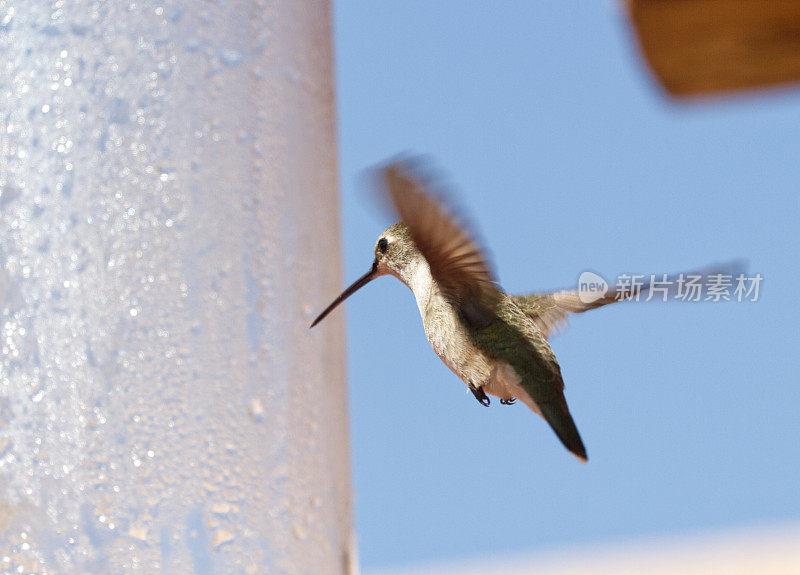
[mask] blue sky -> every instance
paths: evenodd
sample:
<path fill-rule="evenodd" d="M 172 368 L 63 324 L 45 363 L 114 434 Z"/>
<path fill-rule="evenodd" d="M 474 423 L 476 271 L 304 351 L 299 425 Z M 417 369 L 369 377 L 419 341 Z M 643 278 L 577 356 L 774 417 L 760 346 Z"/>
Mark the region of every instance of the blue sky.
<path fill-rule="evenodd" d="M 429 348 L 411 292 L 394 278 L 380 278 L 351 298 L 337 313 L 346 313 L 356 521 L 364 570 L 436 560 L 461 559 L 800 520 L 799 309 L 797 304 L 800 206 L 800 90 L 786 90 L 759 98 L 739 97 L 685 104 L 666 100 L 639 59 L 634 40 L 615 2 L 529 3 L 375 2 L 334 2 L 345 283 L 369 269 L 375 239 L 392 221 L 364 197 L 361 170 L 405 150 L 430 154 L 449 177 L 460 204 L 476 223 L 505 290 L 516 293 L 573 286 L 584 269 L 602 274 L 678 272 L 739 257 L 747 258 L 749 271 L 764 276 L 759 302 L 715 304 L 657 303 L 615 305 L 573 318 L 568 329 L 551 341 L 566 381 L 566 396 L 589 453 L 589 465 L 582 465 L 563 448 L 543 421 L 522 406 L 483 408 Z"/>

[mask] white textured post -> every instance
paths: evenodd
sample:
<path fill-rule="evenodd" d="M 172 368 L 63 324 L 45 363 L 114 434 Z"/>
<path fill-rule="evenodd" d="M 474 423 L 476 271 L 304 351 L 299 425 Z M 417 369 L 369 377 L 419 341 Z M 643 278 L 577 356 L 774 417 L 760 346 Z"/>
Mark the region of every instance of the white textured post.
<path fill-rule="evenodd" d="M 329 6 L 327 0 L 192 2 L 0 1 L 0 440 L 0 573 L 346 573 L 352 566 L 349 461 L 341 314 L 313 333 L 307 329 L 313 315 L 340 286 L 337 184 Z"/>

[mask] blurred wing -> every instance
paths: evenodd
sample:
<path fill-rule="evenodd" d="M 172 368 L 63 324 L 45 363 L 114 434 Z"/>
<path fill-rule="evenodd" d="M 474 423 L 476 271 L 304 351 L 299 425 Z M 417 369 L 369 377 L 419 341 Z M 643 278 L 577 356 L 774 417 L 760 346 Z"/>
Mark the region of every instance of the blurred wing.
<path fill-rule="evenodd" d="M 605 296 L 588 303 L 582 301 L 577 290 L 569 290 L 520 296 L 511 296 L 513 300 L 529 318 L 533 320 L 547 338 L 565 327 L 570 313 L 580 313 L 616 302 L 629 300 L 640 301 L 639 296 L 645 294 L 652 288 L 660 294 L 652 299 L 663 300 L 680 295 L 681 278 L 690 278 L 695 282 L 702 285 L 708 285 L 714 277 L 720 275 L 733 278 L 745 271 L 746 263 L 742 260 L 734 260 L 724 263 L 711 265 L 696 271 L 664 277 L 655 277 L 655 284 L 649 283 L 640 285 L 620 286 L 610 286 Z"/>
<path fill-rule="evenodd" d="M 433 276 L 447 298 L 460 308 L 468 321 L 477 327 L 485 326 L 495 318 L 494 308 L 499 298 L 498 289 L 485 257 L 477 244 L 441 201 L 436 200 L 431 191 L 427 189 L 420 179 L 410 174 L 407 165 L 394 163 L 382 169 L 388 195 L 401 219 L 409 231 L 414 242 L 429 264 Z"/>
<path fill-rule="evenodd" d="M 618 301 L 616 297 L 616 291 L 612 290 L 605 296 L 588 304 L 581 301 L 577 290 L 566 290 L 557 292 L 536 294 L 522 296 L 512 296 L 513 300 L 529 318 L 533 320 L 547 338 L 565 328 L 568 322 L 568 313 L 580 313 Z"/>

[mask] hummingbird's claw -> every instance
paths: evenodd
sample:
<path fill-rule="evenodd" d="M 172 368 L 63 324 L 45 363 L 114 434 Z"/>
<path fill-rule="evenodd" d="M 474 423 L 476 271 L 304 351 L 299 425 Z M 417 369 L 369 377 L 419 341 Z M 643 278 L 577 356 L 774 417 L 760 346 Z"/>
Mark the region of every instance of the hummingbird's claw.
<path fill-rule="evenodd" d="M 479 403 L 486 407 L 490 406 L 491 401 L 490 400 L 481 387 L 476 387 L 470 386 L 470 389 L 475 397 Z"/>
<path fill-rule="evenodd" d="M 515 404 L 516 400 L 516 398 L 512 397 L 508 399 L 501 399 L 500 402 L 501 404 L 506 405 L 511 405 Z"/>

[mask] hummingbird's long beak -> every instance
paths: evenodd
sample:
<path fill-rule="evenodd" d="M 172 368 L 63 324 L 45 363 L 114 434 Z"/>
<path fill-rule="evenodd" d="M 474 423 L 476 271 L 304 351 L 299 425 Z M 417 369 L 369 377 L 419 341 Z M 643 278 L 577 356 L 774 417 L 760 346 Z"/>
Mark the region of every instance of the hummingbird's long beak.
<path fill-rule="evenodd" d="M 311 329 L 316 325 L 341 303 L 356 291 L 368 283 L 377 276 L 377 271 L 378 261 L 374 261 L 370 270 L 346 289 L 314 320 L 310 327 Z"/>

